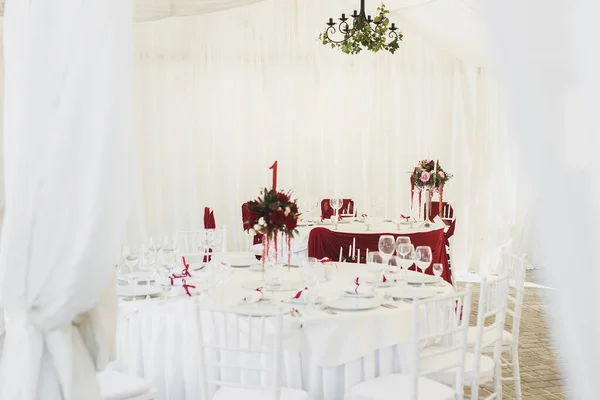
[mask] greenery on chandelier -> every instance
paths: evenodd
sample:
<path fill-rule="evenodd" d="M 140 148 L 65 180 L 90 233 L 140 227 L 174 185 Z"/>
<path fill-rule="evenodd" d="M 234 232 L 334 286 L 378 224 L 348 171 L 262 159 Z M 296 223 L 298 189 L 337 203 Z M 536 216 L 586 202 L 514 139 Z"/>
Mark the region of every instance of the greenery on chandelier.
<path fill-rule="evenodd" d="M 399 47 L 399 41 L 401 41 L 403 36 L 401 32 L 396 32 L 395 24 L 390 25 L 390 21 L 388 15 L 390 12 L 383 3 L 377 8 L 379 15 L 372 19 L 366 17 L 363 9 L 360 14 L 353 17 L 352 27 L 346 22 L 343 13 L 337 31 L 345 36 L 343 40 L 337 41 L 332 39 L 330 35 L 337 33 L 331 18 L 326 30 L 317 37 L 323 45 L 329 45 L 333 48 L 337 48 L 345 54 L 358 54 L 364 49 L 377 53 L 382 49 L 393 54 Z"/>

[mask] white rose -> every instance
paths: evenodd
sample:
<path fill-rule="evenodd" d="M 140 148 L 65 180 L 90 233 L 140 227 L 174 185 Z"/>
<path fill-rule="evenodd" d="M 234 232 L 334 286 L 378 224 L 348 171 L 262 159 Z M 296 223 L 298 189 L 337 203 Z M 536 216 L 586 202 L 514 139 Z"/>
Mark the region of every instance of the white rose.
<path fill-rule="evenodd" d="M 261 225 L 266 226 L 266 223 L 264 217 L 261 217 L 258 221 L 258 225 Z M 257 229 L 256 227 L 255 229 Z M 259 227 L 258 229 L 260 229 Z"/>
<path fill-rule="evenodd" d="M 256 230 L 255 230 L 251 228 L 252 229 L 248 229 L 250 230 L 248 231 L 251 236 L 256 236 L 257 233 Z"/>
<path fill-rule="evenodd" d="M 255 224 L 253 228 L 254 228 L 255 231 L 260 231 L 262 227 L 261 225 L 257 224 Z"/>

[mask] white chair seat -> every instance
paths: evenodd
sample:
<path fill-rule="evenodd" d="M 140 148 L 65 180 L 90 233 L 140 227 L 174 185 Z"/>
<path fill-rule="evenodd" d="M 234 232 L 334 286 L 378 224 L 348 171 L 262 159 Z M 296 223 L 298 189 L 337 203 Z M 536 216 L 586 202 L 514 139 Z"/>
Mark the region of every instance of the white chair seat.
<path fill-rule="evenodd" d="M 126 375 L 115 371 L 105 371 L 97 374 L 103 400 L 151 400 L 154 398 L 154 394 L 148 382 L 143 379 Z"/>
<path fill-rule="evenodd" d="M 423 370 L 428 370 L 437 369 L 455 364 L 458 356 L 455 352 L 451 352 L 430 357 L 420 362 L 419 367 Z M 482 354 L 479 366 L 479 382 L 485 382 L 493 378 L 494 374 L 494 368 L 495 364 L 493 358 Z M 477 375 L 474 370 L 475 355 L 468 351 L 465 356 L 465 364 L 464 379 L 465 383 L 469 383 L 475 379 Z M 454 385 L 456 374 L 453 368 L 431 374 L 431 378 L 448 385 Z M 424 350 L 423 353 L 440 351 L 439 347 L 433 346 Z"/>
<path fill-rule="evenodd" d="M 470 327 L 469 326 L 467 336 L 468 334 L 467 341 L 468 344 L 471 348 L 475 346 L 476 337 L 477 333 L 477 327 Z M 496 333 L 491 330 L 489 330 L 485 332 L 484 331 L 482 343 L 491 343 L 495 341 L 495 337 Z M 512 334 L 504 329 L 502 339 L 503 346 L 508 346 L 512 345 Z"/>
<path fill-rule="evenodd" d="M 345 396 L 344 400 L 392 400 L 411 399 L 411 379 L 410 375 L 400 374 L 393 374 L 366 381 L 353 386 Z M 453 389 L 445 385 L 430 379 L 423 377 L 419 377 L 418 382 L 418 400 L 452 400 L 456 397 Z"/>
<path fill-rule="evenodd" d="M 212 400 L 272 400 L 272 392 L 263 390 L 255 389 L 236 388 L 228 387 L 221 387 L 215 394 Z M 281 388 L 280 393 L 280 398 L 283 400 L 310 400 L 308 393 L 301 390 L 286 388 Z"/>

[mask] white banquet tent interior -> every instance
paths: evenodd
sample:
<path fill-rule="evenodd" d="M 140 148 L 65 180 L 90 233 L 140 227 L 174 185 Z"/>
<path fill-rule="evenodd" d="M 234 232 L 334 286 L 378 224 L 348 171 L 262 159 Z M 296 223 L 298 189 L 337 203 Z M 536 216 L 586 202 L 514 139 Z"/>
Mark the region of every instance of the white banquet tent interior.
<path fill-rule="evenodd" d="M 95 166 L 73 174 L 74 184 L 87 185 L 83 171 L 90 173 L 89 185 L 99 197 L 84 196 L 85 205 L 69 214 L 65 197 L 81 195 L 73 186 L 46 206 L 15 203 L 34 192 L 34 184 L 20 185 L 17 178 L 46 177 L 41 163 L 32 175 L 17 170 L 33 157 L 15 137 L 16 117 L 3 125 L 14 130 L 2 143 L 3 160 L 0 164 L 0 197 L 4 219 L 0 276 L 0 306 L 21 312 L 20 300 L 35 293 L 50 304 L 42 317 L 19 319 L 17 326 L 28 334 L 6 342 L 5 360 L 18 360 L 18 347 L 34 343 L 19 371 L 29 370 L 6 390 L 8 361 L 3 367 L 0 393 L 16 394 L 41 369 L 40 388 L 72 384 L 78 394 L 76 369 L 82 376 L 122 352 L 130 356 L 163 339 L 174 345 L 163 352 L 197 349 L 186 342 L 196 335 L 195 326 L 175 332 L 171 327 L 133 344 L 124 341 L 152 326 L 181 317 L 192 309 L 188 303 L 170 315 L 137 324 L 134 316 L 147 315 L 136 296 L 117 312 L 130 325 L 115 328 L 116 311 L 113 276 L 123 257 L 123 247 L 136 248 L 177 232 L 204 229 L 206 206 L 214 212 L 217 227 L 223 228 L 228 251 L 247 252 L 253 239 L 243 228 L 242 205 L 271 183 L 273 161 L 278 162 L 278 189 L 291 190 L 305 219 L 321 213 L 318 203 L 324 198 L 354 199 L 357 213 L 395 222 L 404 214 L 419 219 L 422 207 L 411 194 L 410 174 L 420 160 L 436 160 L 452 177 L 444 187 L 444 200 L 452 205 L 457 227 L 450 243 L 453 280 L 479 282 L 482 276 L 499 276 L 504 253 L 518 254 L 527 270 L 544 265 L 531 227 L 536 195 L 511 126 L 510 98 L 494 65 L 483 13 L 469 0 L 388 0 L 389 17 L 403 35 L 398 51 L 347 55 L 318 41 L 328 19 L 357 9 L 361 1 L 333 0 L 136 0 L 131 13 L 134 23 L 122 33 L 131 33 L 132 41 L 114 47 L 116 58 L 131 53 L 131 71 L 102 70 L 100 63 L 111 56 L 111 46 L 76 47 L 93 59 L 96 80 L 115 78 L 132 97 L 130 114 L 126 96 L 103 108 L 120 93 L 112 85 L 100 107 L 117 122 L 97 128 L 94 144 L 102 150 Z M 380 340 L 395 353 L 403 353 L 382 336 L 351 351 L 335 359 L 323 346 L 318 372 L 309 371 L 313 380 L 344 376 L 344 385 L 298 381 L 288 377 L 281 384 L 308 391 L 314 398 L 337 399 L 361 378 L 387 370 L 359 351 Z M 197 360 L 187 360 L 159 379 L 155 360 L 127 366 L 118 358 L 115 369 L 148 379 L 159 392 L 156 398 L 189 399 L 202 392 L 192 373 L 198 367 Z M 81 274 L 85 261 L 96 268 L 94 289 L 85 294 L 78 274 L 69 275 L 69 264 L 77 264 Z M 35 264 L 11 290 L 9 264 L 15 260 Z M 66 344 L 74 355 L 71 368 L 51 357 Z M 85 152 L 60 166 L 66 171 L 94 154 L 91 143 Z M 379 327 L 365 324 L 346 339 L 363 338 Z M 58 250 L 65 249 L 67 239 L 76 243 L 64 267 Z M 60 224 L 65 218 L 63 242 L 45 224 Z M 20 228 L 13 208 L 27 214 L 30 223 Z M 319 331 L 306 341 L 312 346 L 331 332 Z M 191 298 L 185 279 L 189 266 L 183 257 L 182 287 Z M 59 338 L 48 332 L 67 325 L 71 330 Z M 48 269 L 44 271 L 43 248 L 52 250 Z M 26 278 L 37 270 L 45 278 L 29 284 Z M 93 122 L 67 127 L 74 139 L 76 127 L 91 129 Z M 377 353 L 377 362 L 399 363 L 383 353 Z M 16 86 L 2 80 L 3 92 L 14 94 Z M 50 314 L 61 304 L 72 307 L 54 317 Z M 367 9 L 374 14 L 379 2 L 366 0 Z M 38 251 L 31 260 L 20 257 L 32 248 Z M 109 140 L 100 140 L 100 128 L 110 131 Z M 23 400 L 37 398 L 32 390 L 23 392 Z M 18 152 L 11 154 L 4 146 L 17 143 Z M 0 69 L 2 76 L 9 73 L 3 57 Z M 46 173 L 59 182 L 58 169 Z M 93 214 L 90 225 L 77 220 Z M 286 369 L 301 361 L 285 359 Z M 38 217 L 56 210 L 62 211 L 57 216 Z M 14 108 L 7 102 L 2 117 Z M 305 252 L 307 243 L 293 244 Z M 95 176 L 104 186 L 93 186 Z M 107 345 L 89 344 L 103 339 Z M 62 152 L 52 147 L 54 157 Z M 61 76 L 58 67 L 50 72 Z M 46 350 L 40 345 L 52 341 Z M 44 287 L 56 284 L 54 291 Z"/>
<path fill-rule="evenodd" d="M 132 158 L 137 166 L 136 195 L 128 226 L 127 241 L 136 244 L 151 236 L 201 227 L 204 205 L 214 209 L 219 225 L 227 225 L 229 249 L 241 250 L 248 246 L 247 234 L 242 230 L 240 204 L 254 196 L 257 187 L 266 186 L 270 178 L 269 165 L 280 159 L 280 185 L 294 194 L 306 209 L 317 199 L 338 196 L 355 198 L 358 211 L 388 218 L 418 213 L 418 206 L 410 204 L 409 172 L 420 159 L 436 158 L 454 176 L 444 191 L 460 219 L 460 227 L 453 242 L 456 274 L 495 272 L 503 247 L 529 256 L 532 245 L 527 230 L 529 194 L 521 181 L 515 147 L 506 130 L 506 114 L 499 85 L 487 65 L 486 35 L 476 11 L 467 0 L 399 0 L 386 3 L 404 36 L 399 53 L 346 55 L 319 44 L 316 38 L 328 16 L 356 6 L 342 1 L 194 1 L 137 1 L 134 26 L 135 80 L 134 123 L 137 140 Z"/>
<path fill-rule="evenodd" d="M 135 25 L 135 115 L 140 181 L 129 236 L 134 239 L 169 231 L 193 229 L 202 223 L 203 205 L 213 208 L 219 224 L 228 225 L 229 247 L 241 251 L 249 242 L 241 227 L 240 205 L 269 182 L 271 162 L 278 159 L 280 187 L 292 190 L 305 210 L 315 200 L 335 196 L 355 198 L 359 212 L 391 218 L 411 212 L 409 173 L 420 158 L 437 158 L 454 176 L 445 190 L 462 224 L 453 244 L 456 269 L 474 272 L 495 270 L 502 246 L 514 246 L 520 253 L 528 253 L 524 227 L 528 202 L 527 193 L 519 188 L 519 167 L 510 138 L 507 134 L 501 94 L 492 74 L 485 68 L 484 36 L 475 13 L 465 1 L 442 0 L 421 5 L 416 1 L 389 2 L 393 18 L 404 34 L 401 49 L 396 55 L 365 52 L 351 57 L 319 44 L 316 38 L 327 18 L 341 10 L 359 6 L 340 1 L 263 1 L 225 11 L 189 16 L 195 12 L 193 3 L 173 2 L 164 11 L 152 2 L 138 2 L 138 18 L 145 21 Z"/>

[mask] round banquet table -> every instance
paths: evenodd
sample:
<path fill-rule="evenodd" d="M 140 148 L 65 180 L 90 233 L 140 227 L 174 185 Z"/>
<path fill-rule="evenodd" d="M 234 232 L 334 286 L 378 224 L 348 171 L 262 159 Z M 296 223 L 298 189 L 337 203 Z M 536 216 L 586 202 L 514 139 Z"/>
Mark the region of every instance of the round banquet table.
<path fill-rule="evenodd" d="M 380 307 L 365 311 L 327 313 L 318 307 L 310 308 L 286 303 L 297 291 L 268 293 L 271 305 L 261 303 L 240 305 L 241 299 L 251 291 L 242 287 L 261 284 L 262 273 L 245 268 L 235 268 L 226 283 L 211 293 L 192 297 L 159 298 L 131 301 L 120 301 L 117 335 L 117 359 L 114 365 L 115 369 L 133 376 L 145 377 L 158 391 L 158 399 L 201 399 L 199 384 L 198 333 L 197 302 L 207 302 L 218 307 L 272 307 L 283 303 L 283 309 L 295 307 L 301 311 L 302 317 L 293 317 L 288 313 L 284 318 L 285 325 L 283 386 L 307 390 L 313 399 L 342 400 L 348 388 L 364 380 L 392 373 L 406 371 L 405 346 L 410 340 L 412 305 L 402 301 L 392 302 L 397 308 Z M 366 264 L 326 263 L 331 279 L 319 284 L 319 295 L 326 302 L 340 297 L 344 289 L 352 285 L 355 278 L 369 276 Z M 299 272 L 297 268 L 283 268 L 284 279 L 299 281 Z M 442 280 L 436 288 L 440 293 L 454 290 L 450 284 Z M 421 274 L 410 270 L 409 274 Z M 377 289 L 378 292 L 391 289 Z"/>
<path fill-rule="evenodd" d="M 392 222 L 376 222 L 371 224 L 367 232 L 365 224 L 360 222 L 339 223 L 336 230 L 333 225 L 311 226 L 308 241 L 308 256 L 320 259 L 326 257 L 338 261 L 341 248 L 344 256 L 348 255 L 348 250 L 356 240 L 356 249 L 360 249 L 361 256 L 365 255 L 367 250 L 372 251 L 378 251 L 378 242 L 381 235 L 387 234 L 395 236 L 408 236 L 414 246 L 431 246 L 433 263 L 441 263 L 443 267 L 442 278 L 452 284 L 452 276 L 449 266 L 446 245 L 447 241 L 444 232 L 447 227 L 442 223 L 432 223 L 430 227 L 423 227 L 418 224 L 401 226 L 399 231 L 397 224 Z M 433 276 L 432 265 L 425 272 Z"/>

